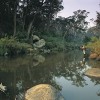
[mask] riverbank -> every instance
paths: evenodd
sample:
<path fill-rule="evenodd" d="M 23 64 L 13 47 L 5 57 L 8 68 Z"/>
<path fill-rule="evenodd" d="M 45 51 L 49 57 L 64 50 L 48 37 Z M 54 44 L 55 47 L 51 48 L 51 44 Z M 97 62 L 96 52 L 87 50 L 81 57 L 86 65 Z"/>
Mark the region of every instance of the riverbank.
<path fill-rule="evenodd" d="M 90 49 L 91 49 L 91 52 L 89 58 L 91 59 L 95 59 L 99 61 L 100 59 L 100 39 L 94 38 L 94 39 L 90 41 L 92 42 L 90 42 L 85 46 Z"/>
<path fill-rule="evenodd" d="M 15 38 L 11 37 L 10 38 L 6 37 L 0 39 L 0 56 L 13 56 L 20 55 L 31 54 L 29 53 L 33 54 L 37 52 L 48 53 L 56 53 L 58 52 L 71 50 L 78 49 L 79 47 L 79 45 L 74 43 L 75 42 L 68 42 L 64 39 L 62 38 L 64 37 L 49 36 L 42 36 L 41 38 L 36 35 L 33 35 L 32 38 L 31 43 L 23 41 L 24 42 L 22 42 Z"/>

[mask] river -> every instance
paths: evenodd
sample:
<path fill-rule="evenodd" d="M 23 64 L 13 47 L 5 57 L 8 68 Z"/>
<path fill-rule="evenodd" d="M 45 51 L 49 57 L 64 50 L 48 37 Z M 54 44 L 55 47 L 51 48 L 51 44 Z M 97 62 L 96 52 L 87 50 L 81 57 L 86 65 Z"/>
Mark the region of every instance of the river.
<path fill-rule="evenodd" d="M 90 78 L 84 75 L 84 73 L 88 68 L 100 66 L 100 62 L 97 62 L 92 60 L 86 59 L 85 63 L 83 64 L 81 64 L 81 63 L 83 59 L 83 55 L 81 51 L 77 50 L 74 50 L 72 51 L 54 54 L 42 55 L 33 55 L 35 56 L 30 55 L 10 58 L 0 58 L 0 83 L 7 87 L 7 91 L 4 92 L 0 91 L 0 100 L 15 100 L 16 96 L 20 100 L 22 99 L 24 94 L 26 90 L 36 85 L 41 84 L 49 84 L 53 86 L 60 91 L 63 96 L 65 99 L 66 100 L 100 100 L 100 96 L 97 94 L 100 89 L 100 79 Z"/>

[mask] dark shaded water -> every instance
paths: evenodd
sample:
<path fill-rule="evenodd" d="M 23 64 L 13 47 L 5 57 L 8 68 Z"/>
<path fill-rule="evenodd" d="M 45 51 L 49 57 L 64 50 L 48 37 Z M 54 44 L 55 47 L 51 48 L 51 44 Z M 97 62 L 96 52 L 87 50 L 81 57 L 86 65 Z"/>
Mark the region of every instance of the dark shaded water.
<path fill-rule="evenodd" d="M 83 56 L 81 51 L 76 50 L 65 53 L 61 53 L 50 55 L 43 56 L 39 55 L 31 56 L 25 56 L 14 58 L 0 58 L 0 84 L 2 81 L 3 85 L 7 86 L 7 91 L 4 93 L 0 91 L 0 100 L 15 100 L 15 97 L 22 98 L 22 96 L 26 90 L 38 84 L 42 84 L 44 83 L 53 85 L 53 86 L 61 92 L 65 99 L 66 100 L 100 100 L 100 96 L 97 95 L 97 93 L 100 89 L 100 79 L 90 78 L 84 75 L 85 70 L 86 70 L 91 67 L 98 67 L 100 66 L 100 62 L 93 61 L 91 60 L 87 60 L 85 63 L 85 65 L 82 65 L 80 61 L 83 59 Z M 20 99 L 19 99 L 17 100 L 22 100 Z"/>

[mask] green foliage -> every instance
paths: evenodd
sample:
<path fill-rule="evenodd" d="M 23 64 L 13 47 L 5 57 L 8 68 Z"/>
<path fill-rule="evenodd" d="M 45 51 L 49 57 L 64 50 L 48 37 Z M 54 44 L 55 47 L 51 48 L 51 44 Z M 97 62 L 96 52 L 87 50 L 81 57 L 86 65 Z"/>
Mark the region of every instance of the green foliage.
<path fill-rule="evenodd" d="M 56 37 L 48 36 L 50 37 L 46 36 L 43 36 L 46 41 L 46 45 L 45 48 L 47 49 L 51 49 L 53 51 L 59 51 L 63 50 L 64 46 L 64 44 L 65 40 L 64 42 L 62 37 Z"/>
<path fill-rule="evenodd" d="M 88 23 L 86 20 L 86 19 L 88 16 L 89 12 L 88 12 L 85 10 L 78 10 L 76 11 L 75 11 L 73 15 L 67 18 L 61 17 L 59 17 L 54 20 L 52 20 L 51 26 L 49 30 L 52 30 L 52 33 L 54 33 L 58 35 L 60 34 L 60 36 L 64 36 L 64 34 L 67 39 L 69 38 L 70 40 L 72 40 L 74 40 L 72 39 L 77 37 L 75 36 L 79 36 L 79 34 L 85 33 L 87 29 Z M 71 39 L 70 38 L 71 37 L 73 36 L 73 38 Z M 78 37 L 81 38 L 82 38 L 82 36 Z"/>
<path fill-rule="evenodd" d="M 91 42 L 95 42 L 98 41 L 98 38 L 94 36 L 94 37 L 91 38 Z"/>
<path fill-rule="evenodd" d="M 58 12 L 63 9 L 62 2 L 64 1 L 60 0 L 0 0 L 0 31 L 4 33 L 3 35 L 0 32 L 0 36 L 1 35 L 5 36 L 4 34 L 11 35 L 9 36 L 13 35 L 16 36 L 19 30 L 23 31 L 27 31 L 29 28 L 31 33 L 31 29 L 37 28 L 35 29 L 39 30 L 37 29 L 42 29 L 43 27 L 43 29 L 48 26 L 47 24 L 54 18 L 57 13 Z M 13 32 L 14 30 L 15 34 L 14 35 Z M 13 34 L 9 34 L 8 34 L 9 33 L 11 33 Z M 28 27 L 31 26 L 30 28 Z M 30 25 L 31 24 L 33 25 Z"/>
<path fill-rule="evenodd" d="M 7 55 L 11 55 L 24 54 L 26 53 L 28 48 L 32 48 L 32 46 L 26 43 L 21 43 L 16 41 L 16 39 L 12 38 L 10 38 L 10 39 L 6 37 L 7 38 L 1 38 L 0 41 L 0 55 L 2 56 Z"/>
<path fill-rule="evenodd" d="M 82 41 L 86 44 L 91 41 L 91 38 L 87 36 L 85 36 L 84 40 Z"/>
<path fill-rule="evenodd" d="M 16 37 L 17 40 L 21 42 L 27 42 L 27 32 L 23 31 L 25 32 L 18 31 Z"/>
<path fill-rule="evenodd" d="M 89 48 L 94 52 L 98 54 L 100 54 L 100 39 L 97 40 L 94 36 L 93 40 L 95 40 L 93 42 L 89 42 L 86 47 Z"/>
<path fill-rule="evenodd" d="M 97 12 L 97 19 L 95 20 L 96 24 L 97 27 L 100 28 L 100 12 Z"/>
<path fill-rule="evenodd" d="M 100 36 L 100 28 L 98 26 L 94 26 L 90 28 L 89 28 L 87 33 L 90 33 L 91 34 L 90 37 L 93 36 L 95 36 L 99 38 Z"/>

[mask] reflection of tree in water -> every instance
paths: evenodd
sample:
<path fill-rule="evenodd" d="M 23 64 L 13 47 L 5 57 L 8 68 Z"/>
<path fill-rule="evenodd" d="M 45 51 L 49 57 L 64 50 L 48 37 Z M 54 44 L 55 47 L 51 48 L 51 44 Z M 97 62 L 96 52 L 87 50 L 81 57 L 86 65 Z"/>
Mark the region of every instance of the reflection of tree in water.
<path fill-rule="evenodd" d="M 92 82 L 95 84 L 93 85 L 99 85 L 100 83 L 100 78 L 96 78 L 90 77 Z"/>
<path fill-rule="evenodd" d="M 78 86 L 82 86 L 82 88 L 85 84 L 86 86 L 86 83 L 84 78 L 84 74 L 85 73 L 81 72 L 83 68 L 83 67 L 80 66 L 79 61 L 81 58 L 81 56 L 78 58 L 79 57 L 77 56 L 82 54 L 78 54 L 80 53 L 76 51 L 75 53 L 75 50 L 72 54 L 72 52 L 67 55 L 66 54 L 64 59 L 63 57 L 63 62 L 61 59 L 61 63 L 60 61 L 56 66 L 58 67 L 56 67 L 57 69 L 56 70 L 58 71 L 55 71 L 59 73 L 56 73 L 56 76 L 63 76 L 64 78 L 73 82 L 72 84 Z"/>
<path fill-rule="evenodd" d="M 98 78 L 90 77 L 91 81 L 95 84 L 93 85 L 100 85 L 100 78 Z M 100 96 L 100 88 L 98 88 L 97 93 L 96 91 L 97 96 Z"/>
<path fill-rule="evenodd" d="M 100 87 L 99 90 L 96 92 L 97 96 L 100 96 Z"/>
<path fill-rule="evenodd" d="M 14 96 L 15 98 L 16 94 L 19 95 L 19 94 L 24 92 L 28 89 L 38 84 L 44 84 L 42 83 L 49 84 L 53 85 L 56 89 L 60 90 L 63 88 L 55 82 L 55 77 L 63 77 L 67 80 L 73 81 L 72 82 L 72 84 L 78 86 L 78 87 L 80 86 L 82 87 L 86 85 L 86 82 L 84 78 L 83 68 L 84 70 L 86 66 L 80 66 L 80 59 L 82 59 L 82 56 L 80 52 L 78 51 L 71 51 L 73 52 L 65 53 L 64 55 L 61 53 L 53 55 L 50 55 L 46 57 L 45 62 L 44 59 L 42 56 L 38 56 L 35 58 L 32 56 L 20 57 L 16 59 L 7 60 L 2 60 L 2 62 L 0 64 L 0 80 L 6 84 L 9 89 L 9 92 L 11 96 L 10 100 L 14 100 Z M 23 88 L 20 90 L 18 90 L 18 86 L 16 86 L 16 85 L 21 82 L 23 83 L 19 86 Z M 93 82 L 97 84 L 97 83 L 100 84 L 100 80 L 92 80 Z M 39 57 L 39 61 L 38 59 Z"/>
<path fill-rule="evenodd" d="M 0 80 L 1 82 L 5 83 L 8 89 L 7 93 L 8 93 L 9 96 L 7 96 L 8 99 L 6 100 L 10 99 L 8 100 L 14 100 L 15 97 L 18 98 L 20 97 L 21 99 L 21 95 L 28 89 L 38 84 L 44 84 L 42 83 L 50 84 L 57 88 L 59 90 L 61 90 L 61 88 L 59 85 L 58 86 L 54 80 L 53 75 L 53 74 L 50 70 L 49 72 L 48 66 L 36 66 L 38 62 L 39 61 L 41 65 L 43 60 L 40 60 L 41 56 L 39 56 L 37 57 L 36 56 L 36 61 L 34 57 L 29 58 L 29 57 L 27 58 L 23 58 L 23 56 L 21 60 L 21 58 L 17 59 L 16 60 L 12 59 L 10 61 L 6 59 L 3 60 L 0 64 L 1 65 L 3 66 L 0 66 L 0 77 L 1 75 Z M 37 58 L 39 58 L 40 59 L 38 60 Z M 35 61 L 35 65 L 34 63 Z"/>

